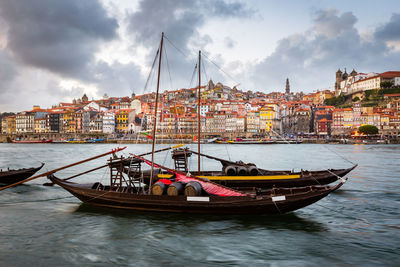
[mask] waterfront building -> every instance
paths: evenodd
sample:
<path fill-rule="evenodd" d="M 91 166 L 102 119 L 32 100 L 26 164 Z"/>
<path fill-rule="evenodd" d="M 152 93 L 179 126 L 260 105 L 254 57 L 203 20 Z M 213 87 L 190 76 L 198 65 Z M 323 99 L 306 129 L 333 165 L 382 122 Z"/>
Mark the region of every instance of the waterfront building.
<path fill-rule="evenodd" d="M 351 108 L 344 108 L 343 111 L 343 127 L 346 128 L 351 128 L 351 130 L 354 126 L 353 121 L 353 109 Z"/>
<path fill-rule="evenodd" d="M 46 124 L 46 118 L 38 118 L 40 119 L 35 119 L 34 122 L 34 132 L 37 133 L 47 133 L 48 131 Z"/>
<path fill-rule="evenodd" d="M 337 108 L 333 110 L 332 115 L 332 135 L 342 135 L 344 134 L 343 119 L 343 109 Z"/>
<path fill-rule="evenodd" d="M 361 109 L 362 111 L 361 103 L 353 103 L 353 127 L 357 129 L 362 125 L 361 122 Z"/>
<path fill-rule="evenodd" d="M 275 116 L 275 112 L 273 108 L 271 107 L 263 107 L 259 109 L 260 119 L 260 131 L 263 132 L 268 133 L 273 130 L 273 123 Z"/>
<path fill-rule="evenodd" d="M 226 120 L 226 124 L 225 122 L 226 128 L 226 132 L 235 133 L 244 133 L 245 131 L 245 118 L 244 116 L 240 116 L 235 112 L 229 112 L 231 113 L 227 113 Z"/>
<path fill-rule="evenodd" d="M 15 134 L 16 132 L 16 116 L 8 116 L 7 118 L 6 116 L 7 124 L 7 134 Z"/>
<path fill-rule="evenodd" d="M 134 113 L 136 112 L 132 109 L 120 109 L 115 112 L 116 123 L 116 132 L 121 133 L 127 133 L 128 131 L 129 118 L 129 114 L 132 112 Z"/>
<path fill-rule="evenodd" d="M 103 116 L 101 112 L 97 112 L 95 113 L 91 113 L 94 115 L 90 117 L 89 130 L 90 133 L 102 133 L 103 131 Z"/>
<path fill-rule="evenodd" d="M 259 112 L 257 111 L 251 111 L 246 114 L 246 132 L 256 134 L 260 132 L 260 119 Z"/>
<path fill-rule="evenodd" d="M 26 133 L 33 133 L 34 129 L 34 114 L 31 112 L 25 111 L 16 115 L 16 132 L 17 134 Z"/>
<path fill-rule="evenodd" d="M 294 116 L 295 119 L 294 124 L 294 128 L 293 132 L 297 134 L 300 134 L 309 133 L 311 128 L 311 110 L 308 108 L 304 108 L 298 107 L 300 108 L 296 108 Z"/>
<path fill-rule="evenodd" d="M 3 134 L 7 134 L 8 126 L 7 121 L 7 117 L 3 117 L 1 121 L 1 133 Z"/>
<path fill-rule="evenodd" d="M 63 115 L 62 120 L 62 132 L 65 133 L 75 133 L 76 131 L 75 112 L 75 110 L 79 108 L 77 108 L 69 107 L 71 108 L 66 108 L 62 114 Z"/>
<path fill-rule="evenodd" d="M 50 111 L 46 116 L 46 128 L 52 133 L 60 133 L 60 132 L 62 128 L 62 124 L 63 120 L 62 121 L 63 116 L 63 112 L 61 111 Z"/>
<path fill-rule="evenodd" d="M 111 134 L 115 133 L 115 115 L 114 111 L 110 110 L 103 113 L 103 124 L 102 122 L 103 127 L 102 131 L 106 134 Z"/>
<path fill-rule="evenodd" d="M 320 135 L 328 135 L 328 137 L 331 133 L 330 131 L 331 129 L 331 120 L 327 120 L 326 118 L 323 118 L 317 121 L 317 128 L 316 126 L 317 134 Z"/>
<path fill-rule="evenodd" d="M 84 132 L 83 127 L 84 129 L 83 124 L 84 124 L 83 121 L 84 121 L 83 117 L 85 110 L 81 108 L 80 108 L 78 109 L 77 109 L 74 115 L 75 115 L 75 124 L 76 130 L 75 128 L 76 133 L 82 133 Z"/>

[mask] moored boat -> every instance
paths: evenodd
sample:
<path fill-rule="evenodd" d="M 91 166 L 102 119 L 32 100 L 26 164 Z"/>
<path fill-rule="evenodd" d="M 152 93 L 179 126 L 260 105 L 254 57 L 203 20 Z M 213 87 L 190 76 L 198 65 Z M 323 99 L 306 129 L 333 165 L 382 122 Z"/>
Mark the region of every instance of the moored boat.
<path fill-rule="evenodd" d="M 31 144 L 40 143 L 52 143 L 53 141 L 52 139 L 46 140 L 48 139 L 44 139 L 42 140 L 11 140 L 12 143 L 27 143 Z"/>
<path fill-rule="evenodd" d="M 44 166 L 44 162 L 40 167 L 32 168 L 12 169 L 4 170 L 0 170 L 0 184 L 12 184 L 26 179 L 30 177 L 38 171 Z"/>
<path fill-rule="evenodd" d="M 110 169 L 110 185 L 103 185 L 98 182 L 89 184 L 78 184 L 65 181 L 52 175 L 48 177 L 51 181 L 65 189 L 85 203 L 97 206 L 134 210 L 188 213 L 227 214 L 263 214 L 272 215 L 285 213 L 302 208 L 314 203 L 344 185 L 345 179 L 333 186 L 312 186 L 292 188 L 276 188 L 268 190 L 259 190 L 239 191 L 224 187 L 220 185 L 175 171 L 153 163 L 154 167 L 163 168 L 175 176 L 175 183 L 181 183 L 185 190 L 180 192 L 175 190 L 168 191 L 168 188 L 173 187 L 173 183 L 167 186 L 161 182 L 155 184 L 150 192 L 145 190 L 145 185 L 140 185 L 140 175 L 135 179 L 129 177 L 124 177 L 122 172 L 123 160 L 111 159 L 109 163 Z M 186 190 L 193 182 L 200 186 L 201 190 Z M 153 190 L 162 184 L 164 185 L 161 190 Z M 136 160 L 134 164 L 141 164 L 142 157 L 140 161 Z M 148 165 L 152 163 L 143 159 Z"/>

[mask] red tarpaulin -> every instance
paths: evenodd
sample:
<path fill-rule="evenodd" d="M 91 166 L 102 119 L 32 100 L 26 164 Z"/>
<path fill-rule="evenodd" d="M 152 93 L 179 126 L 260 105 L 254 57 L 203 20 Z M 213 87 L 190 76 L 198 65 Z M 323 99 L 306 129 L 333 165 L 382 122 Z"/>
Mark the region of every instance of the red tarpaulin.
<path fill-rule="evenodd" d="M 154 163 L 154 167 L 164 169 L 176 175 L 175 181 L 178 181 L 186 183 L 193 181 L 199 182 L 202 186 L 204 190 L 208 193 L 212 195 L 225 196 L 245 196 L 245 194 L 216 184 L 208 181 L 205 181 L 199 178 L 195 177 L 190 177 L 173 170 L 163 166 Z M 141 157 L 137 156 L 134 156 L 141 159 L 146 163 L 151 166 L 152 165 L 151 161 L 149 161 Z"/>

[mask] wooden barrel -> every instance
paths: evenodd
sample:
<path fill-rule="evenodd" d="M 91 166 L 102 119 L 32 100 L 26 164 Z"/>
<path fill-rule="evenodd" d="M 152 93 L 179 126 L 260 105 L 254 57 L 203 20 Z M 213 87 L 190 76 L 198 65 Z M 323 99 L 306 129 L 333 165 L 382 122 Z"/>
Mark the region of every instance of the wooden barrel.
<path fill-rule="evenodd" d="M 105 189 L 104 188 L 104 187 L 101 183 L 97 182 L 92 185 L 92 189 L 101 190 Z"/>
<path fill-rule="evenodd" d="M 255 176 L 259 174 L 259 171 L 257 167 L 255 166 L 250 166 L 248 169 L 249 174 L 253 176 Z"/>
<path fill-rule="evenodd" d="M 157 183 L 153 184 L 151 189 L 152 195 L 163 195 L 165 192 L 167 188 L 167 187 L 164 183 L 160 182 L 155 182 Z"/>
<path fill-rule="evenodd" d="M 229 176 L 233 176 L 236 175 L 236 167 L 232 165 L 230 165 L 226 167 L 225 170 L 225 174 Z"/>
<path fill-rule="evenodd" d="M 192 181 L 186 184 L 184 192 L 186 196 L 200 196 L 202 193 L 202 187 L 200 183 L 195 181 Z"/>
<path fill-rule="evenodd" d="M 248 171 L 246 167 L 242 166 L 241 166 L 237 168 L 237 174 L 240 176 L 246 176 L 248 173 Z"/>
<path fill-rule="evenodd" d="M 184 189 L 184 185 L 180 182 L 175 182 L 168 186 L 167 193 L 167 195 L 172 196 L 177 196 L 183 193 Z"/>

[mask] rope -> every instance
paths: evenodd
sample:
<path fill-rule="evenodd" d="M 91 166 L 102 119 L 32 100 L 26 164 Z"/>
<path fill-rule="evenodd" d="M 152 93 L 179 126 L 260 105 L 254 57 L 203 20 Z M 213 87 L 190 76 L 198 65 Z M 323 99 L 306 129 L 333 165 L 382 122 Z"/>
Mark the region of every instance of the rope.
<path fill-rule="evenodd" d="M 353 162 L 341 155 L 335 151 L 330 149 L 325 145 L 324 146 L 325 148 L 331 152 L 335 154 L 344 160 L 352 164 L 352 165 L 356 165 L 357 164 Z"/>
<path fill-rule="evenodd" d="M 188 57 L 188 55 L 176 46 L 174 44 L 171 40 L 169 40 L 167 36 L 164 34 L 164 38 L 179 52 L 185 57 Z"/>
<path fill-rule="evenodd" d="M 235 82 L 236 84 L 240 83 L 234 79 L 231 75 L 226 72 L 220 67 L 215 63 L 208 57 L 207 56 L 204 52 L 203 55 L 205 57 L 214 65 L 222 72 Z"/>
<path fill-rule="evenodd" d="M 164 52 L 165 56 L 165 60 L 167 67 L 168 72 L 170 81 L 170 86 L 171 90 L 173 88 L 171 74 L 169 65 L 167 53 L 167 49 L 165 48 L 164 50 L 165 54 Z"/>
<path fill-rule="evenodd" d="M 70 198 L 72 198 L 75 196 L 70 196 L 66 197 L 62 197 L 49 199 L 35 200 L 27 201 L 13 202 L 5 203 L 1 203 L 0 206 L 15 205 L 19 204 L 28 203 L 44 202 L 47 201 L 58 200 Z"/>
<path fill-rule="evenodd" d="M 321 207 L 329 210 L 342 215 L 346 215 L 347 217 L 361 221 L 362 221 L 368 225 L 373 225 L 366 220 L 366 219 L 354 217 L 353 215 L 346 214 L 345 212 L 341 211 L 340 212 L 336 210 L 322 205 L 318 203 L 314 203 L 314 205 L 317 205 Z"/>

